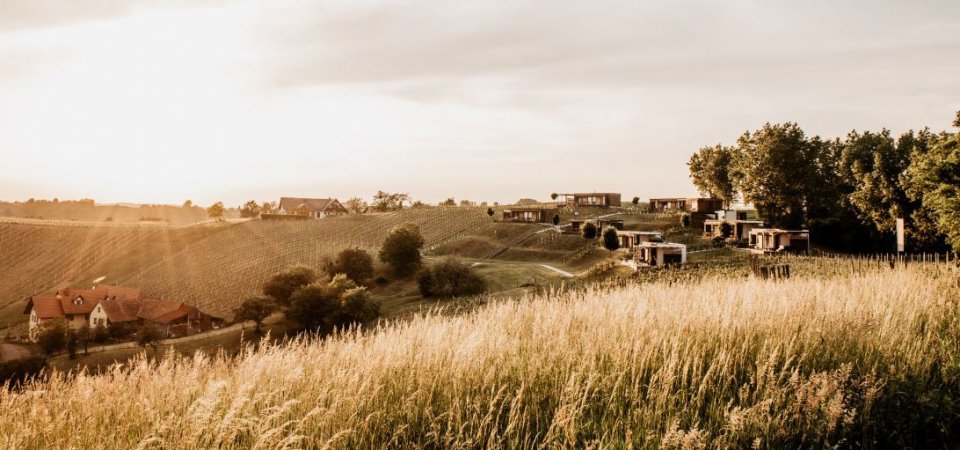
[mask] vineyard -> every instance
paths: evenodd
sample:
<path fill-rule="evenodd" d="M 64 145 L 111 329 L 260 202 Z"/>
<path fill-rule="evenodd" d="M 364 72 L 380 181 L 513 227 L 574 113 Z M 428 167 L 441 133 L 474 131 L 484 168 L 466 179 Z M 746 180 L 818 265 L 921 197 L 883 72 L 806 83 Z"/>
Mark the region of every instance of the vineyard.
<path fill-rule="evenodd" d="M 239 302 L 257 292 L 267 278 L 286 267 L 297 264 L 319 267 L 325 257 L 331 256 L 340 250 L 354 247 L 375 250 L 380 246 L 390 229 L 400 224 L 411 223 L 418 225 L 429 247 L 488 225 L 491 219 L 480 208 L 423 208 L 385 214 L 355 215 L 312 221 L 282 222 L 254 221 L 230 227 L 225 231 L 195 243 L 123 280 L 120 284 L 140 287 L 150 293 L 191 303 L 212 314 L 229 318 Z"/>

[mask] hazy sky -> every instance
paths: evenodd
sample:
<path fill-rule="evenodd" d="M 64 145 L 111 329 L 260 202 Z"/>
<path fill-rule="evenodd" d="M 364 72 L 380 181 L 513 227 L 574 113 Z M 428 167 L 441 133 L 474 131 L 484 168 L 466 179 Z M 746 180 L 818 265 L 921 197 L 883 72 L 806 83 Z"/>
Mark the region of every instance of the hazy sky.
<path fill-rule="evenodd" d="M 553 191 L 612 191 L 644 197 L 694 194 L 684 162 L 702 145 L 733 142 L 739 134 L 767 122 L 796 121 L 811 134 L 840 137 L 852 128 L 903 130 L 925 126 L 946 130 L 960 105 L 960 1 L 662 1 L 658 2 L 546 1 L 255 1 L 0 0 L 0 199 L 91 197 L 103 202 L 152 202 L 272 200 L 280 196 L 368 196 L 377 190 L 402 191 L 431 202 L 450 196 L 481 201 L 510 201 L 522 197 L 546 198 Z"/>

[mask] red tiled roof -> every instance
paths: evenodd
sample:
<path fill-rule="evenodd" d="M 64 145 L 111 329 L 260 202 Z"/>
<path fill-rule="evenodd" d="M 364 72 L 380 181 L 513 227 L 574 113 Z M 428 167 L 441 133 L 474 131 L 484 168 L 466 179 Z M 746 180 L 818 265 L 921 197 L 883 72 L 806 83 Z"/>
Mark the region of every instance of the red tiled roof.
<path fill-rule="evenodd" d="M 300 210 L 304 210 L 312 212 L 323 212 L 333 205 L 339 205 L 339 202 L 335 199 L 329 198 L 323 199 L 305 198 L 281 197 L 278 207 L 283 210 L 289 212 Z"/>
<path fill-rule="evenodd" d="M 93 310 L 103 297 L 96 294 L 77 294 L 73 291 L 71 291 L 71 296 L 61 296 L 59 300 L 64 314 L 68 315 L 83 314 L 88 314 Z"/>
<path fill-rule="evenodd" d="M 112 299 L 101 300 L 100 305 L 110 321 L 115 323 L 120 322 L 126 322 L 138 320 L 138 315 L 141 305 L 139 300 L 126 298 L 116 299 Z"/>
<path fill-rule="evenodd" d="M 29 299 L 23 314 L 29 314 L 31 310 L 35 310 L 39 319 L 64 318 L 64 312 L 60 300 L 56 296 L 48 295 L 36 295 L 38 296 L 33 296 Z"/>
<path fill-rule="evenodd" d="M 153 318 L 152 320 L 159 323 L 168 324 L 182 318 L 192 316 L 197 309 L 191 306 L 183 304 L 177 309 L 168 311 Z"/>

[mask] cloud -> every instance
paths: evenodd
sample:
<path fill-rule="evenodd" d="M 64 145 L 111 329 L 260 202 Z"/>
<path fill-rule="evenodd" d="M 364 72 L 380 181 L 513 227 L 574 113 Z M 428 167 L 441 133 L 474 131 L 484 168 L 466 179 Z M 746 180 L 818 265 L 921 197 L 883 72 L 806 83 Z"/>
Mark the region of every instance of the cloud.
<path fill-rule="evenodd" d="M 65 25 L 93 20 L 107 19 L 146 9 L 178 9 L 188 7 L 204 6 L 215 2 L 207 0 L 3 0 L 0 4 L 0 33 L 7 31 Z"/>

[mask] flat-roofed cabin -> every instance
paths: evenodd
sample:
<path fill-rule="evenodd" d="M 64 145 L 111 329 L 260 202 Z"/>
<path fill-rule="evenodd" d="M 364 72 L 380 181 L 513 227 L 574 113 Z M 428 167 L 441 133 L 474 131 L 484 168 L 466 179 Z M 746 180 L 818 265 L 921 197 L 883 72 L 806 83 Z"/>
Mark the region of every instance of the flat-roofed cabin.
<path fill-rule="evenodd" d="M 723 209 L 723 200 L 715 198 L 652 198 L 649 202 L 649 212 L 678 212 L 701 213 L 707 213 Z"/>
<path fill-rule="evenodd" d="M 773 252 L 805 252 L 809 250 L 810 246 L 810 236 L 808 230 L 788 230 L 772 228 L 755 228 L 749 232 L 748 244 L 754 252 L 762 253 Z"/>
<path fill-rule="evenodd" d="M 728 236 L 740 242 L 748 242 L 751 230 L 758 228 L 762 228 L 764 225 L 763 221 L 755 220 L 735 220 L 713 219 L 708 219 L 704 221 L 704 238 L 712 238 L 717 236 L 721 236 L 723 223 L 728 223 L 731 227 L 731 236 Z"/>
<path fill-rule="evenodd" d="M 622 195 L 619 193 L 574 193 L 572 194 L 563 194 L 568 204 L 572 206 L 586 207 L 590 206 L 607 207 L 620 207 L 622 203 Z"/>
<path fill-rule="evenodd" d="M 541 223 L 552 223 L 554 216 L 558 214 L 559 210 L 555 208 L 533 207 L 513 207 L 502 211 L 503 222 Z"/>
<path fill-rule="evenodd" d="M 628 251 L 633 249 L 644 242 L 663 242 L 663 235 L 661 232 L 651 231 L 634 231 L 618 231 L 618 237 L 620 241 L 620 248 Z"/>
<path fill-rule="evenodd" d="M 642 242 L 635 249 L 635 260 L 639 266 L 647 266 L 651 267 L 681 265 L 686 263 L 687 257 L 686 245 L 677 243 L 649 242 Z"/>

